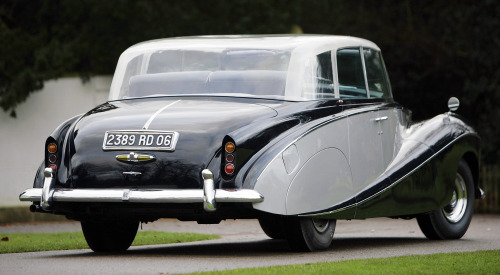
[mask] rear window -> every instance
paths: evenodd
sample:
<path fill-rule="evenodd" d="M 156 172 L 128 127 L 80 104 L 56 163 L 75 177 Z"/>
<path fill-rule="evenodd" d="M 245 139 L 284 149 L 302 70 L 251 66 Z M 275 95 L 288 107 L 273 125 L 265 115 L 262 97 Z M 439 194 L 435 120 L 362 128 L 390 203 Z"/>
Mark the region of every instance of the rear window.
<path fill-rule="evenodd" d="M 134 57 L 129 60 L 124 71 L 119 95 L 117 99 L 140 97 L 168 95 L 204 94 L 241 95 L 265 97 L 284 97 L 286 74 L 290 58 L 290 53 L 286 51 L 258 49 L 223 49 L 210 51 L 194 50 L 165 50 L 155 51 L 149 54 L 145 53 Z"/>

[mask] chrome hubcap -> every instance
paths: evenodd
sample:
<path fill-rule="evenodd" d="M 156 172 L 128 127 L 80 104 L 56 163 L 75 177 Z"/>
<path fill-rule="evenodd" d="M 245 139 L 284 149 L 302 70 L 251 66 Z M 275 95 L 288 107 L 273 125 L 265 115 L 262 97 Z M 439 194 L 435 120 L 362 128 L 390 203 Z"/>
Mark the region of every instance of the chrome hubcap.
<path fill-rule="evenodd" d="M 460 221 L 463 217 L 467 208 L 467 194 L 466 185 L 464 180 L 461 175 L 457 173 L 453 192 L 452 197 L 448 205 L 443 208 L 442 207 L 442 211 L 447 220 L 452 223 L 456 223 Z"/>
<path fill-rule="evenodd" d="M 312 219 L 312 222 L 316 231 L 320 233 L 324 233 L 328 228 L 330 221 L 331 220 L 325 219 Z"/>

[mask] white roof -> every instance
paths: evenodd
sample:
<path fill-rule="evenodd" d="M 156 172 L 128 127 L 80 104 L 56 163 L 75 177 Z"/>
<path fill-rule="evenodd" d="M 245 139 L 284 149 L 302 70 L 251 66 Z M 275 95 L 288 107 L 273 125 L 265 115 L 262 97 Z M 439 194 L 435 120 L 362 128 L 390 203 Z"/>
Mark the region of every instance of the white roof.
<path fill-rule="evenodd" d="M 362 47 L 374 49 L 380 51 L 379 47 L 372 42 L 364 39 L 348 36 L 320 35 L 230 35 L 177 37 L 147 41 L 132 46 L 122 53 L 119 60 L 111 88 L 110 100 L 120 98 L 123 91 L 127 91 L 131 75 L 125 71 L 130 61 L 140 56 L 144 56 L 144 60 L 139 61 L 140 73 L 135 72 L 134 75 L 147 73 L 146 68 L 152 53 L 172 50 L 221 53 L 228 49 L 256 50 L 258 49 L 288 52 L 290 57 L 287 69 L 285 98 L 295 100 L 303 100 L 306 89 L 303 80 L 310 73 L 306 65 L 318 55 L 330 51 L 335 51 L 342 48 L 357 48 Z"/>
<path fill-rule="evenodd" d="M 198 49 L 203 48 L 205 49 L 226 47 L 237 48 L 252 48 L 257 49 L 261 48 L 268 49 L 280 49 L 290 51 L 297 51 L 316 52 L 316 50 L 331 49 L 349 47 L 357 47 L 362 46 L 380 50 L 376 44 L 368 40 L 349 36 L 321 35 L 311 35 L 304 34 L 300 35 L 225 35 L 203 36 L 178 37 L 154 40 L 139 43 L 126 50 L 124 54 L 132 52 L 162 49 Z"/>

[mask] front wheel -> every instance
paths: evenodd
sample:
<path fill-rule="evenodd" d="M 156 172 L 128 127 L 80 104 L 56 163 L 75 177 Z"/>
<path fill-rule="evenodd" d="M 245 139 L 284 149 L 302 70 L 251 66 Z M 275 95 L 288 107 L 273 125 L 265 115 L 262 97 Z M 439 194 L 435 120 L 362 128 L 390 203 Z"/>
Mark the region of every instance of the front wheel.
<path fill-rule="evenodd" d="M 325 250 L 330 246 L 333 239 L 336 224 L 336 220 L 309 218 L 300 218 L 290 217 L 286 219 L 287 232 L 286 230 L 286 238 L 291 248 L 296 251 L 310 251 Z"/>
<path fill-rule="evenodd" d="M 107 222 L 83 221 L 81 223 L 82 230 L 87 243 L 92 250 L 96 252 L 122 252 L 128 249 L 132 243 L 137 233 L 139 223 L 137 221 L 127 222 Z"/>
<path fill-rule="evenodd" d="M 471 221 L 474 207 L 474 185 L 471 170 L 465 161 L 461 160 L 459 164 L 453 188 L 452 198 L 448 204 L 442 208 L 417 217 L 418 225 L 426 237 L 433 240 L 454 239 L 459 239 L 465 234 Z"/>

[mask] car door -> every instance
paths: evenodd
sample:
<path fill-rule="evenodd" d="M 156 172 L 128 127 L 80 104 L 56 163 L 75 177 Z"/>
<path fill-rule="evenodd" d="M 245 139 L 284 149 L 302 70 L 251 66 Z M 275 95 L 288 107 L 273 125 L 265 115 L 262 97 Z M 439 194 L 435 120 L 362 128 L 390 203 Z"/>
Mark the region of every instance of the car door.
<path fill-rule="evenodd" d="M 381 122 L 378 105 L 371 102 L 368 94 L 361 48 L 348 48 L 338 50 L 336 55 L 339 89 L 339 97 L 345 101 L 344 107 L 348 116 L 349 161 L 352 172 L 354 191 L 358 194 L 365 189 L 379 177 L 382 175 L 385 165 L 383 159 L 380 122 Z"/>
<path fill-rule="evenodd" d="M 385 99 L 378 109 L 378 115 L 375 121 L 379 128 L 378 133 L 381 139 L 383 166 L 384 171 L 392 161 L 395 151 L 395 141 L 396 131 L 398 124 L 398 110 L 397 105 L 391 100 L 392 98 L 389 80 L 380 51 L 368 48 L 363 48 L 363 54 L 366 76 L 366 81 L 369 97 L 371 99 Z"/>

